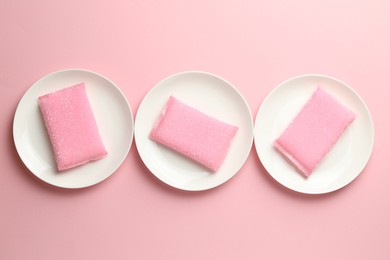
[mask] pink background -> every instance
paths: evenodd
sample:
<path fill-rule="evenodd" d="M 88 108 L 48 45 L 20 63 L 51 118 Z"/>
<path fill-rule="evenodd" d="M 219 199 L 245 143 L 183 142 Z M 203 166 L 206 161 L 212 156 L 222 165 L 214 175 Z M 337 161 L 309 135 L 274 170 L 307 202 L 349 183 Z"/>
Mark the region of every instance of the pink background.
<path fill-rule="evenodd" d="M 390 183 L 388 150 L 390 126 L 388 112 L 390 107 L 388 103 L 390 58 L 390 0 L 355 1 L 329 0 L 317 1 L 307 0 L 285 1 L 279 0 L 245 1 L 207 0 L 185 1 L 116 0 L 106 1 L 79 0 L 49 1 L 1 0 L 0 5 L 0 97 L 1 101 L 0 132 L 0 259 L 390 259 Z M 69 190 L 53 187 L 37 179 L 24 167 L 15 150 L 12 138 L 12 120 L 17 105 L 24 92 L 38 79 L 51 72 L 69 68 L 89 69 L 105 75 L 122 88 L 135 114 L 144 95 L 160 80 L 174 73 L 187 70 L 202 70 L 214 73 L 233 83 L 247 99 L 254 117 L 265 95 L 279 83 L 293 76 L 309 73 L 320 73 L 335 77 L 350 84 L 365 100 L 371 111 L 375 125 L 375 145 L 371 159 L 362 174 L 350 185 L 334 193 L 316 196 L 303 195 L 286 189 L 273 180 L 262 167 L 253 148 L 242 170 L 232 180 L 213 190 L 202 192 L 185 192 L 174 189 L 158 181 L 144 166 L 134 145 L 122 166 L 107 180 L 93 187 L 77 190 Z"/>

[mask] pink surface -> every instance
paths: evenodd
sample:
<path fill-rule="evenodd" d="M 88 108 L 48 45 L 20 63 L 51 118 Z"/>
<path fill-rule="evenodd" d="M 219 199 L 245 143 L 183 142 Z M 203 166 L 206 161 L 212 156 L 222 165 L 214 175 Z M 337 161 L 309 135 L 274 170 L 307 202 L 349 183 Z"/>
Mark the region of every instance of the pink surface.
<path fill-rule="evenodd" d="M 323 158 L 330 150 L 351 122 L 355 119 L 356 115 L 332 96 L 319 86 L 307 102 L 281 135 L 274 143 L 275 147 L 299 170 L 307 177 L 310 175 Z"/>
<path fill-rule="evenodd" d="M 116 0 L 110 1 L 75 0 L 61 1 L 39 0 L 35 1 L 5 0 L 0 2 L 0 166 L 0 259 L 197 259 L 390 259 L 390 182 L 388 150 L 390 141 L 388 77 L 390 66 L 390 0 L 359 1 L 345 0 L 314 1 L 310 0 L 184 1 L 175 0 L 157 1 Z M 122 166 L 109 178 L 96 186 L 79 190 L 67 190 L 53 187 L 40 181 L 27 170 L 17 155 L 12 138 L 12 122 L 15 109 L 24 92 L 38 79 L 51 72 L 67 68 L 85 68 L 103 74 L 121 87 L 134 112 L 149 89 L 159 81 L 174 73 L 186 70 L 202 70 L 214 73 L 233 83 L 245 97 L 254 116 L 262 101 L 273 88 L 288 78 L 305 73 L 319 73 L 335 77 L 349 84 L 363 97 L 370 109 L 375 125 L 375 145 L 371 159 L 361 175 L 348 186 L 336 192 L 318 196 L 299 194 L 286 189 L 269 176 L 261 165 L 254 149 L 240 172 L 223 186 L 204 192 L 183 192 L 164 185 L 147 170 L 141 161 L 134 145 Z"/>
<path fill-rule="evenodd" d="M 198 162 L 213 171 L 217 171 L 223 162 L 229 150 L 231 142 L 237 131 L 238 127 L 232 125 L 221 121 L 206 114 L 184 103 L 173 97 L 170 97 L 157 120 L 151 133 L 150 138 Z"/>
<path fill-rule="evenodd" d="M 99 159 L 106 155 L 107 152 L 102 142 L 90 104 L 87 95 L 84 83 L 80 84 L 47 94 L 39 97 L 38 101 L 53 150 L 58 170 L 61 171 L 75 167 L 86 163 L 90 161 Z"/>

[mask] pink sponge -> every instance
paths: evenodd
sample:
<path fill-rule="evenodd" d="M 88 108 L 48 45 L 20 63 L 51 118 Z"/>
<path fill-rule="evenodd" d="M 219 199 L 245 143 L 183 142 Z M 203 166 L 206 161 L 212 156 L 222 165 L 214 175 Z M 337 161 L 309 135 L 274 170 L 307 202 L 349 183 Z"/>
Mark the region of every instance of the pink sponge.
<path fill-rule="evenodd" d="M 274 143 L 275 147 L 286 157 L 307 177 L 309 176 L 317 165 L 337 141 L 349 124 L 355 119 L 356 115 L 325 91 L 318 87 L 309 100 L 283 133 Z"/>
<path fill-rule="evenodd" d="M 150 138 L 192 159 L 205 166 L 213 171 L 217 171 L 225 158 L 230 146 L 232 138 L 234 137 L 238 129 L 238 127 L 222 122 L 201 112 L 200 111 L 185 104 L 173 97 L 170 97 L 167 103 L 155 125 L 150 135 Z"/>
<path fill-rule="evenodd" d="M 98 130 L 87 96 L 84 83 L 76 85 L 39 97 L 39 104 L 44 120 L 47 131 L 53 148 L 58 170 L 61 171 L 80 165 L 92 160 L 96 160 L 106 155 L 107 153 L 100 136 Z"/>

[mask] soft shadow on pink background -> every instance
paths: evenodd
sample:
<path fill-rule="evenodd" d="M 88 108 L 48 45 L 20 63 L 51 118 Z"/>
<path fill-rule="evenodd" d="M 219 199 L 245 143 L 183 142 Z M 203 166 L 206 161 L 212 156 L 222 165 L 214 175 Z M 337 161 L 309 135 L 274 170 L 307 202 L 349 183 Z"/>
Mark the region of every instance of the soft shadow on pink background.
<path fill-rule="evenodd" d="M 0 2 L 0 134 L 2 142 L 0 148 L 0 259 L 390 259 L 390 197 L 387 148 L 389 144 L 388 102 L 389 86 L 387 77 L 390 66 L 390 2 L 385 0 L 361 1 L 280 1 L 204 1 L 148 1 L 131 0 L 95 1 L 85 0 L 73 1 L 34 1 L 6 0 Z M 375 125 L 375 145 L 371 159 L 362 174 L 350 185 L 334 193 L 317 196 L 299 194 L 282 187 L 271 178 L 261 165 L 254 148 L 242 169 L 232 180 L 213 190 L 202 192 L 179 191 L 160 182 L 144 167 L 134 144 L 122 166 L 107 180 L 93 187 L 77 190 L 69 190 L 53 187 L 37 179 L 24 167 L 15 150 L 12 138 L 12 120 L 17 105 L 24 92 L 37 80 L 48 73 L 67 68 L 89 69 L 105 75 L 123 90 L 135 114 L 143 97 L 157 82 L 174 73 L 187 70 L 202 70 L 217 74 L 234 84 L 247 100 L 254 116 L 266 95 L 282 81 L 299 74 L 318 73 L 335 77 L 349 84 L 363 97 L 371 111 Z"/>

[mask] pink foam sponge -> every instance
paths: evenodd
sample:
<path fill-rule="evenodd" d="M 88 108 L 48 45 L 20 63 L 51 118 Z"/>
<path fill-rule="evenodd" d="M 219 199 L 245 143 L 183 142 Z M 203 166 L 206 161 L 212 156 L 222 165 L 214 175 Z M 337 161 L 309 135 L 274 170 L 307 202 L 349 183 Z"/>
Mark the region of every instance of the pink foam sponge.
<path fill-rule="evenodd" d="M 206 114 L 194 108 L 187 105 L 173 97 L 170 97 L 158 119 L 150 135 L 151 139 L 172 149 L 192 159 L 213 171 L 217 171 L 226 157 L 233 138 L 236 134 L 238 127 L 221 121 Z"/>
<path fill-rule="evenodd" d="M 73 86 L 57 91 L 39 97 L 38 101 L 49 137 L 53 149 L 58 170 L 60 171 L 84 164 L 92 160 L 97 160 L 108 154 L 102 142 L 93 113 L 87 95 L 84 83 Z"/>
<path fill-rule="evenodd" d="M 316 90 L 309 100 L 277 140 L 275 140 L 274 145 L 291 163 L 307 177 L 312 173 L 315 168 L 323 158 L 330 150 L 345 130 L 355 118 L 355 114 L 337 100 L 331 95 L 318 86 Z"/>

